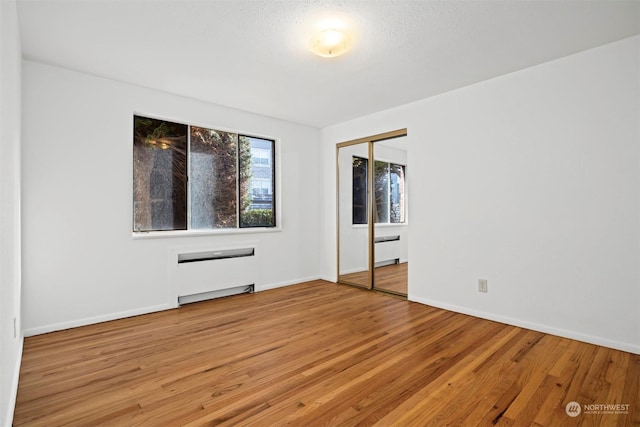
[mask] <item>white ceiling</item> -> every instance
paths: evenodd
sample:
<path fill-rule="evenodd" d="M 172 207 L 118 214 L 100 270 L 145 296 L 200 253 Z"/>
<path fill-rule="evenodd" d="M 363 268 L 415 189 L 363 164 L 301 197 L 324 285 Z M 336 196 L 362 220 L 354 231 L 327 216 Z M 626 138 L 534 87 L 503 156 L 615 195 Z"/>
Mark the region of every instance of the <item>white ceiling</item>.
<path fill-rule="evenodd" d="M 223 1 L 17 0 L 24 58 L 60 66 L 316 127 L 322 127 L 417 100 L 624 38 L 640 33 L 640 1 L 589 1 L 585 0 L 503 1 L 340 1 L 301 0 L 297 1 L 255 0 Z M 353 34 L 353 49 L 342 57 L 322 59 L 308 51 L 308 40 L 326 19 L 337 19 L 348 25 Z"/>

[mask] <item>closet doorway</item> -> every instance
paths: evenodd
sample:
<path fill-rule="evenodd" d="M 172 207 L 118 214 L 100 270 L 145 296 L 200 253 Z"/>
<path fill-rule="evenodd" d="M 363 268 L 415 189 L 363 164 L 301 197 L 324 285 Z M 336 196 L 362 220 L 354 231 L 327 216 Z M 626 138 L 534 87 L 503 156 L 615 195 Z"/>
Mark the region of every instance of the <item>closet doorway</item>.
<path fill-rule="evenodd" d="M 338 282 L 367 289 L 380 291 L 406 297 L 408 282 L 408 219 L 409 185 L 407 177 L 408 166 L 406 128 L 337 144 L 337 248 Z"/>

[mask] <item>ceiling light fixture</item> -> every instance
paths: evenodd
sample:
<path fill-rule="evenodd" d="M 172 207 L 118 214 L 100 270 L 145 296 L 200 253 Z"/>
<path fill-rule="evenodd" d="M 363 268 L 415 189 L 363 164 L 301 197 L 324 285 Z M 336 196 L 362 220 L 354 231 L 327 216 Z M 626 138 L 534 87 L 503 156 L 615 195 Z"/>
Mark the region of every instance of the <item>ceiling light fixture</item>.
<path fill-rule="evenodd" d="M 318 55 L 324 57 L 336 57 L 346 52 L 350 48 L 349 39 L 346 33 L 337 29 L 327 29 L 320 32 L 313 37 L 311 41 L 311 50 Z"/>

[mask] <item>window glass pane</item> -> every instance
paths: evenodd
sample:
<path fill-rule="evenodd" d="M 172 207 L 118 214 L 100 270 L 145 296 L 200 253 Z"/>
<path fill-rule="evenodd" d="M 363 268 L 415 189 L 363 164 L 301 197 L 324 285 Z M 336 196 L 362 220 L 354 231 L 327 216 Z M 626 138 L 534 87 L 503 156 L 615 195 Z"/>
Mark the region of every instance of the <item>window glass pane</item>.
<path fill-rule="evenodd" d="M 390 166 L 390 223 L 405 223 L 405 166 L 391 163 Z"/>
<path fill-rule="evenodd" d="M 375 161 L 374 178 L 375 176 L 375 192 L 376 214 L 376 223 L 389 223 L 389 163 L 379 161 Z"/>
<path fill-rule="evenodd" d="M 199 127 L 191 126 L 190 138 L 190 180 L 191 212 L 191 229 L 236 228 L 237 181 L 237 134 Z"/>
<path fill-rule="evenodd" d="M 187 147 L 187 125 L 136 116 L 134 116 L 134 145 L 133 149 L 134 165 L 133 202 L 134 214 L 133 231 L 176 230 L 183 230 L 187 228 L 187 161 L 186 157 Z"/>
<path fill-rule="evenodd" d="M 240 227 L 275 227 L 274 167 L 275 141 L 240 135 L 239 140 L 240 212 Z"/>
<path fill-rule="evenodd" d="M 353 156 L 352 177 L 353 182 L 352 209 L 353 224 L 368 224 L 367 190 L 367 170 L 368 160 L 364 158 Z"/>

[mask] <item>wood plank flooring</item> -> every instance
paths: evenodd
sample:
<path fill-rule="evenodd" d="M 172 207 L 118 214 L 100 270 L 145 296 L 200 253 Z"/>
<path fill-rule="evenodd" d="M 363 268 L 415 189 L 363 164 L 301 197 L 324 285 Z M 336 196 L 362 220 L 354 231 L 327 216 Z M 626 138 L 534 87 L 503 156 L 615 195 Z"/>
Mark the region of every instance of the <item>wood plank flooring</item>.
<path fill-rule="evenodd" d="M 212 425 L 271 426 L 367 426 L 471 426 L 475 425 L 524 426 L 640 426 L 640 356 L 454 313 L 352 287 L 317 281 L 272 290 L 194 304 L 173 310 L 26 338 L 14 422 L 14 426 L 189 426 Z M 569 417 L 564 408 L 571 400 L 583 404 L 629 404 L 627 413 L 605 414 L 602 410 Z"/>

